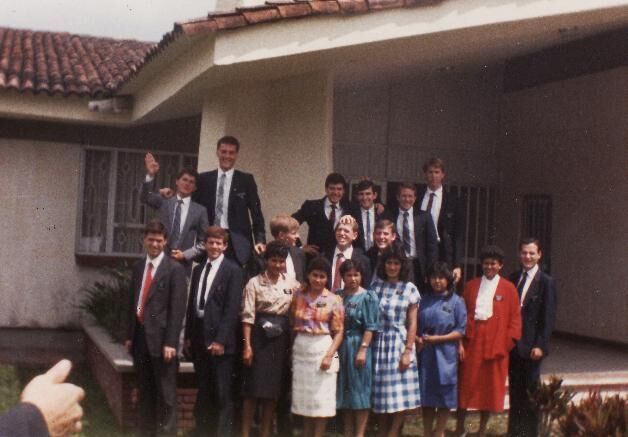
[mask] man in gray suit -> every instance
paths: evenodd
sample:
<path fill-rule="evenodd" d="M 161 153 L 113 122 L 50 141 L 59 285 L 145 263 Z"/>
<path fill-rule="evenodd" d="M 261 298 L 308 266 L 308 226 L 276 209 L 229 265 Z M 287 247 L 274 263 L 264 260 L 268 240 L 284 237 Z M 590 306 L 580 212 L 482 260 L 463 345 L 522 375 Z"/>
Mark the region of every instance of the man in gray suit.
<path fill-rule="evenodd" d="M 195 191 L 197 186 L 198 174 L 195 170 L 184 168 L 177 174 L 175 195 L 169 198 L 162 197 L 159 191 L 153 192 L 155 176 L 159 170 L 159 164 L 151 153 L 146 153 L 145 162 L 147 174 L 144 182 L 141 187 L 140 200 L 144 203 L 158 210 L 160 220 L 166 227 L 169 237 L 166 252 L 174 259 L 183 264 L 189 277 L 192 265 L 192 259 L 204 252 L 204 243 L 206 231 L 209 226 L 206 208 L 191 200 L 191 194 Z"/>

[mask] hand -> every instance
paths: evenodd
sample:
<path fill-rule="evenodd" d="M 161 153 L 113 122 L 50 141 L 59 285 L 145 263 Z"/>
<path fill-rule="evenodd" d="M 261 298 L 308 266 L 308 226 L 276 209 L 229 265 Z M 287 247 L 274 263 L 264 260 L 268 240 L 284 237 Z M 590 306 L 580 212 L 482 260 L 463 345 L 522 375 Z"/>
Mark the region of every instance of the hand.
<path fill-rule="evenodd" d="M 424 340 L 422 337 L 418 336 L 415 339 L 415 344 L 416 350 L 417 352 L 421 351 L 424 347 L 425 345 Z"/>
<path fill-rule="evenodd" d="M 185 257 L 182 251 L 180 250 L 172 250 L 170 253 L 171 258 L 172 258 L 177 261 L 184 261 L 185 259 Z"/>
<path fill-rule="evenodd" d="M 332 359 L 332 357 L 325 355 L 325 356 L 322 361 L 320 366 L 320 370 L 325 371 L 329 369 L 331 365 Z"/>
<path fill-rule="evenodd" d="M 356 220 L 353 216 L 349 215 L 343 215 L 339 220 L 339 224 L 353 225 L 355 222 L 356 224 Z"/>
<path fill-rule="evenodd" d="M 128 353 L 131 353 L 132 349 L 132 341 L 130 340 L 125 340 L 124 342 L 124 346 Z"/>
<path fill-rule="evenodd" d="M 410 365 L 410 361 L 412 350 L 405 349 L 403 353 L 402 354 L 401 359 L 399 365 L 399 369 L 402 373 L 403 372 L 408 369 L 409 365 Z"/>
<path fill-rule="evenodd" d="M 155 175 L 159 170 L 159 164 L 150 152 L 145 155 L 145 165 L 147 173 L 149 176 L 154 177 Z"/>
<path fill-rule="evenodd" d="M 464 361 L 466 357 L 465 353 L 465 349 L 462 343 L 460 342 L 458 346 L 458 357 L 460 362 L 462 362 Z"/>
<path fill-rule="evenodd" d="M 253 351 L 250 345 L 247 344 L 243 349 L 242 357 L 244 366 L 249 367 L 251 367 L 253 362 Z"/>
<path fill-rule="evenodd" d="M 425 334 L 425 335 L 422 336 L 421 339 L 423 343 L 428 345 L 435 344 L 436 342 L 433 336 Z"/>
<path fill-rule="evenodd" d="M 224 355 L 224 346 L 221 344 L 216 342 L 212 342 L 208 348 L 208 352 L 212 355 L 215 356 L 220 356 Z"/>
<path fill-rule="evenodd" d="M 453 275 L 454 283 L 457 284 L 460 280 L 462 276 L 462 269 L 459 267 L 457 267 L 453 269 Z"/>
<path fill-rule="evenodd" d="M 184 339 L 183 352 L 184 356 L 188 358 L 192 357 L 191 356 L 191 340 L 187 339 L 185 341 Z"/>
<path fill-rule="evenodd" d="M 165 363 L 168 363 L 172 361 L 176 356 L 176 349 L 172 347 L 167 346 L 163 346 L 163 359 Z"/>
<path fill-rule="evenodd" d="M 318 246 L 316 245 L 311 245 L 307 244 L 302 247 L 302 248 L 304 252 L 307 256 L 314 257 L 318 255 L 320 250 Z"/>
<path fill-rule="evenodd" d="M 535 347 L 536 348 L 532 348 L 530 354 L 530 359 L 536 361 L 540 360 L 544 355 L 543 351 L 541 348 Z"/>
<path fill-rule="evenodd" d="M 30 403 L 37 407 L 42 414 L 47 425 L 49 433 L 52 437 L 62 436 L 80 432 L 82 428 L 81 418 L 84 412 L 79 403 L 85 396 L 83 389 L 73 384 L 64 383 L 69 374 L 73 364 L 67 360 L 61 360 L 44 374 L 37 376 L 30 381 L 24 389 L 21 395 L 21 402 Z"/>
<path fill-rule="evenodd" d="M 254 245 L 254 249 L 257 254 L 262 254 L 266 249 L 266 245 L 263 243 L 258 243 Z"/>
<path fill-rule="evenodd" d="M 384 205 L 380 203 L 375 203 L 375 208 L 377 215 L 381 215 L 384 213 L 385 209 Z"/>
<path fill-rule="evenodd" d="M 365 366 L 366 362 L 366 357 L 367 353 L 366 348 L 360 348 L 357 354 L 356 353 L 355 363 L 355 367 L 358 368 L 362 368 Z"/>
<path fill-rule="evenodd" d="M 171 198 L 174 194 L 174 191 L 170 188 L 161 188 L 159 191 L 160 195 L 165 198 L 167 199 Z"/>

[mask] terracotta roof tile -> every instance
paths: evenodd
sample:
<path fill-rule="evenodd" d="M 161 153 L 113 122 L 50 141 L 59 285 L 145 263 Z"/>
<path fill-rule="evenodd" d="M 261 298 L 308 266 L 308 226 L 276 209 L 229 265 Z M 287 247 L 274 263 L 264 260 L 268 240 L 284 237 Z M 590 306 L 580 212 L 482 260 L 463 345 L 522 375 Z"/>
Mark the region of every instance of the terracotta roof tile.
<path fill-rule="evenodd" d="M 0 89 L 13 89 L 21 91 L 39 92 L 98 97 L 111 95 L 126 80 L 136 71 L 156 44 L 135 41 L 72 35 L 68 33 L 38 32 L 0 27 Z"/>

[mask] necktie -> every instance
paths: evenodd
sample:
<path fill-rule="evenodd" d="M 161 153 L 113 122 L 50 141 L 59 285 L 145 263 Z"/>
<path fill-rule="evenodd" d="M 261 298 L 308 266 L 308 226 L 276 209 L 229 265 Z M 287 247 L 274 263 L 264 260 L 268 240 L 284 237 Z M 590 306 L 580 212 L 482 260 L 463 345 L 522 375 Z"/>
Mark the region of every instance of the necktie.
<path fill-rule="evenodd" d="M 141 298 L 141 302 L 137 312 L 137 316 L 140 324 L 144 325 L 144 312 L 152 281 L 152 272 L 153 264 L 149 262 L 146 267 L 146 274 L 144 282 L 144 286 L 142 290 Z"/>
<path fill-rule="evenodd" d="M 430 194 L 428 202 L 426 209 L 426 212 L 431 213 L 432 208 L 433 204 L 434 196 L 435 198 L 435 193 L 430 193 Z"/>
<path fill-rule="evenodd" d="M 409 215 L 408 211 L 403 211 L 403 223 L 402 230 L 403 246 L 407 256 L 411 256 L 411 239 L 409 225 L 408 217 Z"/>
<path fill-rule="evenodd" d="M 343 253 L 339 253 L 337 256 L 336 265 L 334 274 L 334 278 L 332 286 L 332 291 L 335 292 L 341 287 L 341 281 L 340 268 L 344 261 L 344 257 Z"/>
<path fill-rule="evenodd" d="M 224 187 L 226 178 L 226 174 L 224 172 L 220 177 L 215 207 L 215 216 L 214 225 L 221 226 L 221 221 L 223 213 L 224 191 Z"/>
<path fill-rule="evenodd" d="M 201 289 L 201 293 L 199 305 L 199 310 L 202 311 L 204 310 L 205 302 L 206 291 L 207 285 L 208 275 L 211 269 L 211 263 L 207 263 L 204 274 Z"/>
<path fill-rule="evenodd" d="M 332 203 L 330 206 L 331 206 L 331 211 L 329 216 L 329 220 L 332 225 L 332 227 L 335 227 L 336 217 L 336 211 L 337 205 Z"/>
<path fill-rule="evenodd" d="M 523 302 L 523 292 L 527 278 L 527 272 L 523 272 L 522 278 L 521 279 L 518 284 L 517 289 L 520 299 L 521 302 Z"/>
<path fill-rule="evenodd" d="M 172 227 L 170 239 L 171 243 L 170 246 L 172 250 L 178 248 L 178 240 L 180 235 L 181 217 L 181 211 L 183 200 L 179 199 L 177 202 L 174 213 L 174 217 Z"/>
<path fill-rule="evenodd" d="M 370 214 L 370 210 L 366 210 L 366 222 L 365 249 L 368 250 L 372 245 L 372 236 L 371 227 Z"/>

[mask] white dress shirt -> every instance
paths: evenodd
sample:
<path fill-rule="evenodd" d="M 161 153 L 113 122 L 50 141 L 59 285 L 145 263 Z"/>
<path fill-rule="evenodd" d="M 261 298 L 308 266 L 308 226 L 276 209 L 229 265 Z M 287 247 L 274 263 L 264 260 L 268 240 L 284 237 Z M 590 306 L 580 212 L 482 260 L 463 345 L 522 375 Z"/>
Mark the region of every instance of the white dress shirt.
<path fill-rule="evenodd" d="M 228 216 L 228 207 L 232 181 L 234 172 L 233 168 L 225 172 L 218 167 L 217 183 L 216 188 L 216 203 L 218 200 L 218 192 L 220 185 L 220 181 L 223 174 L 225 175 L 224 189 L 223 194 L 223 201 L 222 214 L 220 222 L 215 224 L 225 229 L 229 229 Z M 215 212 L 215 205 L 214 210 Z"/>
<path fill-rule="evenodd" d="M 293 260 L 290 253 L 288 253 L 286 260 L 286 277 L 291 279 L 295 279 L 296 281 L 296 273 Z"/>
<path fill-rule="evenodd" d="M 476 305 L 474 317 L 475 320 L 488 320 L 493 314 L 493 301 L 500 278 L 500 276 L 496 274 L 492 280 L 483 275 L 481 281 L 476 301 Z"/>
<path fill-rule="evenodd" d="M 338 223 L 344 212 L 340 205 L 340 203 L 336 203 L 335 216 L 335 221 L 333 225 L 333 226 L 335 230 L 335 227 Z M 326 217 L 329 219 L 332 209 L 331 207 L 332 203 L 327 196 L 324 201 L 324 209 Z"/>
<path fill-rule="evenodd" d="M 368 250 L 373 244 L 373 235 L 375 223 L 375 208 L 373 205 L 370 209 L 366 209 L 360 208 L 361 214 L 362 223 L 364 235 L 365 246 L 365 250 Z M 367 227 L 367 221 L 370 225 L 370 228 Z"/>
<path fill-rule="evenodd" d="M 182 197 L 177 194 L 176 197 L 177 201 L 182 200 L 183 202 L 181 205 L 181 211 L 180 222 L 179 235 L 181 235 L 189 210 L 191 201 L 191 197 L 190 196 L 184 197 Z M 174 219 L 174 211 L 173 213 L 173 221 Z M 176 204 L 175 206 L 175 212 L 176 210 Z"/>
<path fill-rule="evenodd" d="M 344 257 L 344 261 L 351 259 L 353 251 L 353 246 L 350 246 L 342 252 L 338 247 L 335 248 L 333 257 L 332 270 L 331 284 L 334 285 L 336 269 L 338 262 L 338 254 L 342 253 Z M 344 281 L 340 277 L 340 288 L 344 288 Z M 336 290 L 331 290 L 334 291 Z"/>
<path fill-rule="evenodd" d="M 432 190 L 428 187 L 424 195 L 421 205 L 421 210 L 427 211 L 427 208 L 431 194 L 434 193 L 434 196 L 430 213 L 432 217 L 436 230 L 438 241 L 440 241 L 440 237 L 438 233 L 438 222 L 440 215 L 442 205 L 443 197 L 443 187 L 441 186 L 436 190 Z"/>
<path fill-rule="evenodd" d="M 527 271 L 527 278 L 523 288 L 520 301 L 522 307 L 529 289 L 532 282 L 539 269 L 538 264 L 535 264 L 533 268 Z M 523 278 L 523 271 L 518 281 L 517 286 L 519 286 L 519 284 Z"/>
<path fill-rule="evenodd" d="M 414 228 L 413 206 L 407 210 L 408 216 L 408 223 L 409 227 L 411 244 L 410 245 L 410 253 L 406 253 L 407 257 L 416 258 L 416 244 Z M 403 234 L 404 210 L 400 208 L 398 217 L 396 225 L 397 225 L 397 231 L 401 239 L 402 247 L 406 248 L 405 247 L 405 243 L 403 239 Z"/>
<path fill-rule="evenodd" d="M 208 259 L 201 272 L 197 286 L 196 307 L 196 311 L 197 317 L 202 318 L 204 314 L 204 310 L 199 309 L 200 305 L 201 295 L 204 294 L 205 305 L 207 305 L 208 297 L 209 290 L 210 290 L 217 272 L 224 258 L 224 254 L 221 254 L 219 257 L 212 261 Z M 203 278 L 205 274 L 206 269 L 208 268 L 208 264 L 211 264 L 211 268 L 208 275 L 207 282 L 205 290 L 202 289 L 203 283 Z"/>
<path fill-rule="evenodd" d="M 151 274 L 153 279 L 156 272 L 165 255 L 163 251 L 156 257 L 151 259 L 148 255 L 146 259 L 142 281 L 140 290 L 140 294 L 138 300 L 136 310 L 136 314 L 139 315 L 140 311 L 141 304 L 143 297 L 144 287 L 146 280 L 148 269 L 148 264 L 152 264 L 152 270 Z"/>

